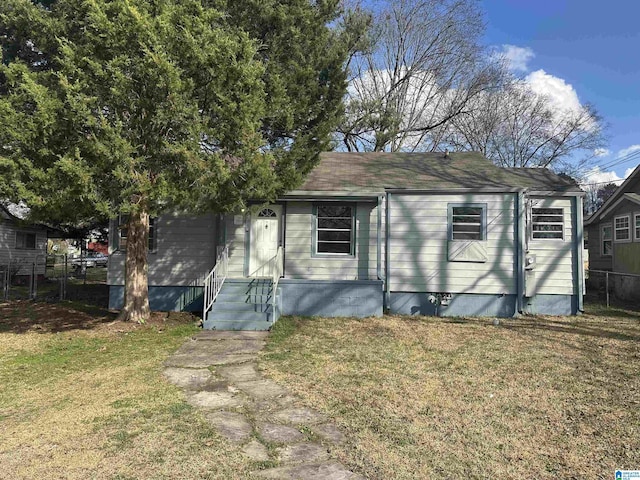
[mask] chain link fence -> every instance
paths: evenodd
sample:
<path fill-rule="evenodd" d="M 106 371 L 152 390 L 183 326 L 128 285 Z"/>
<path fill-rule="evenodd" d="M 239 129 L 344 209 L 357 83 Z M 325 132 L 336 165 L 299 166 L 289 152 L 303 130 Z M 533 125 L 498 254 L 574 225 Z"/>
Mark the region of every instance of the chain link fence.
<path fill-rule="evenodd" d="M 585 274 L 586 292 L 589 298 L 593 300 L 605 303 L 607 307 L 614 305 L 624 307 L 636 309 L 640 309 L 640 275 L 598 270 L 586 269 Z"/>
<path fill-rule="evenodd" d="M 102 306 L 106 306 L 108 302 L 108 289 L 106 284 L 108 257 L 105 255 L 87 256 L 72 258 L 66 255 L 43 255 L 28 259 L 16 259 L 0 266 L 0 299 L 7 300 L 36 300 L 43 301 L 82 300 Z"/>

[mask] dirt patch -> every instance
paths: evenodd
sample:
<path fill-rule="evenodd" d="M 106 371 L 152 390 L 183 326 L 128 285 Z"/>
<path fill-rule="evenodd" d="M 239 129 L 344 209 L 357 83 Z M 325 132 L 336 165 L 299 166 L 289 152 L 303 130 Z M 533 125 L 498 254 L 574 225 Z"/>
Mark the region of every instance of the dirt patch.
<path fill-rule="evenodd" d="M 22 300 L 0 303 L 0 333 L 57 333 L 73 331 L 85 331 L 92 330 L 103 333 L 121 333 L 134 331 L 139 329 L 152 327 L 160 329 L 181 324 L 193 322 L 197 320 L 192 314 L 181 312 L 152 312 L 151 316 L 147 323 L 143 325 L 130 322 L 116 321 L 116 314 L 105 309 L 75 302 L 63 302 L 55 304 Z"/>

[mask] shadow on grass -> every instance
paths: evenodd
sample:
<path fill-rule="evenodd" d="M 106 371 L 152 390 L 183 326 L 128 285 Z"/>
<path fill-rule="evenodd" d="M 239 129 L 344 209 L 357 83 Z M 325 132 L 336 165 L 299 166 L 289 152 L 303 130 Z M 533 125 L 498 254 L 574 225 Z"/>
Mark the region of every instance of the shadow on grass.
<path fill-rule="evenodd" d="M 515 331 L 530 332 L 536 331 L 543 332 L 550 332 L 619 340 L 624 341 L 640 341 L 640 313 L 611 307 L 609 308 L 588 304 L 584 314 L 577 316 L 556 317 L 550 316 L 524 316 L 516 318 L 500 319 L 496 328 L 503 328 Z M 489 327 L 493 326 L 493 318 L 465 317 L 453 317 L 451 318 L 439 318 L 438 321 L 455 324 L 472 324 Z"/>
<path fill-rule="evenodd" d="M 98 306 L 77 301 L 60 302 L 55 304 L 51 303 L 23 300 L 0 303 L 0 333 L 25 333 L 29 332 L 46 333 L 57 333 L 78 330 L 88 330 L 111 323 L 115 320 L 116 315 Z"/>

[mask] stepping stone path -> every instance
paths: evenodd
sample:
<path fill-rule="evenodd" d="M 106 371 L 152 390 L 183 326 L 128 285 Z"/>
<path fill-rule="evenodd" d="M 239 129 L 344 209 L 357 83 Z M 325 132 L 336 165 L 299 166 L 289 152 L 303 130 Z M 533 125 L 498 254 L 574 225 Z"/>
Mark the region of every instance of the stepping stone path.
<path fill-rule="evenodd" d="M 279 466 L 253 472 L 254 478 L 292 480 L 296 479 L 315 480 L 364 480 L 362 476 L 354 473 L 331 457 L 331 447 L 346 440 L 341 431 L 317 411 L 301 406 L 299 400 L 278 384 L 262 375 L 257 368 L 257 354 L 264 346 L 268 332 L 226 331 L 203 331 L 188 340 L 165 362 L 164 374 L 168 381 L 184 389 L 188 403 L 203 410 L 205 417 L 224 438 L 237 445 L 248 458 L 257 462 L 269 461 Z M 311 440 L 320 438 L 320 443 Z"/>

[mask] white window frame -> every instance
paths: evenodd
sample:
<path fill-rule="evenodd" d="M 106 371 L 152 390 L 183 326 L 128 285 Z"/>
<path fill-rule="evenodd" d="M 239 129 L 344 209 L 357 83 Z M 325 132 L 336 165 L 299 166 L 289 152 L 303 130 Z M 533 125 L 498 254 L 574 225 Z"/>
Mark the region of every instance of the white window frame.
<path fill-rule="evenodd" d="M 612 256 L 613 248 L 613 227 L 611 223 L 607 223 L 600 226 L 600 255 L 604 257 L 608 257 Z M 611 243 L 610 253 L 605 253 L 604 242 L 606 241 Z M 604 235 L 604 229 L 609 227 L 610 231 L 610 238 L 605 240 Z"/>
<path fill-rule="evenodd" d="M 613 224 L 613 238 L 615 243 L 628 243 L 632 241 L 631 220 L 631 214 L 624 214 L 626 215 L 621 215 L 614 217 Z M 619 219 L 627 219 L 627 227 L 618 228 L 616 224 Z M 627 229 L 628 235 L 626 239 L 618 239 L 618 231 L 623 231 Z"/>
<path fill-rule="evenodd" d="M 640 242 L 640 212 L 635 212 L 633 216 L 634 219 L 633 224 L 634 237 L 634 241 L 639 242 Z"/>
<path fill-rule="evenodd" d="M 15 249 L 24 250 L 37 250 L 38 248 L 37 234 L 35 232 L 31 232 L 19 230 L 15 232 Z M 33 235 L 34 239 L 34 245 L 33 247 L 23 246 L 19 246 L 18 243 L 18 236 L 21 235 L 25 236 L 29 235 Z M 24 243 L 26 246 L 26 241 Z"/>
<path fill-rule="evenodd" d="M 531 216 L 530 239 L 533 241 L 548 241 L 565 242 L 565 211 L 564 207 L 542 206 L 531 207 Z M 561 232 L 561 238 L 553 238 L 535 237 L 536 232 L 546 232 L 543 230 L 535 230 L 534 226 L 538 224 L 550 224 L 557 225 L 557 222 L 534 222 L 534 218 L 536 215 L 543 216 L 552 216 L 557 214 L 548 214 L 540 213 L 536 214 L 534 210 L 544 210 L 548 210 L 552 209 L 561 211 L 561 216 L 562 220 L 561 225 L 561 230 L 557 231 L 546 231 L 549 232 Z"/>
<path fill-rule="evenodd" d="M 119 214 L 116 221 L 117 251 L 126 252 L 126 238 L 128 237 L 122 235 L 122 230 L 126 228 L 126 220 L 124 224 L 122 218 L 128 215 Z M 154 253 L 157 251 L 157 217 L 149 217 L 149 230 L 148 253 Z M 123 248 L 122 240 L 125 239 L 125 247 Z"/>
<path fill-rule="evenodd" d="M 448 205 L 448 237 L 449 241 L 476 242 L 485 241 L 487 238 L 487 203 L 452 203 Z M 470 239 L 458 239 L 454 238 L 454 233 L 455 217 L 468 217 L 474 215 L 454 214 L 454 210 L 459 208 L 474 208 L 482 210 L 478 216 L 479 222 L 478 224 L 470 223 L 472 225 L 479 225 L 479 232 L 480 238 Z M 466 221 L 461 224 L 467 223 Z"/>
<path fill-rule="evenodd" d="M 355 257 L 356 253 L 356 203 L 318 203 L 313 205 L 313 216 L 312 214 L 313 223 L 312 227 L 313 231 L 312 257 Z M 334 252 L 322 252 L 318 251 L 318 244 L 329 242 L 319 240 L 319 231 L 340 231 L 339 229 L 329 228 L 327 229 L 319 227 L 319 219 L 321 218 L 318 213 L 320 208 L 332 206 L 339 207 L 347 207 L 351 210 L 350 242 L 349 240 L 350 250 L 348 253 Z M 347 243 L 345 240 L 337 243 Z M 347 231 L 345 228 L 343 231 Z"/>

